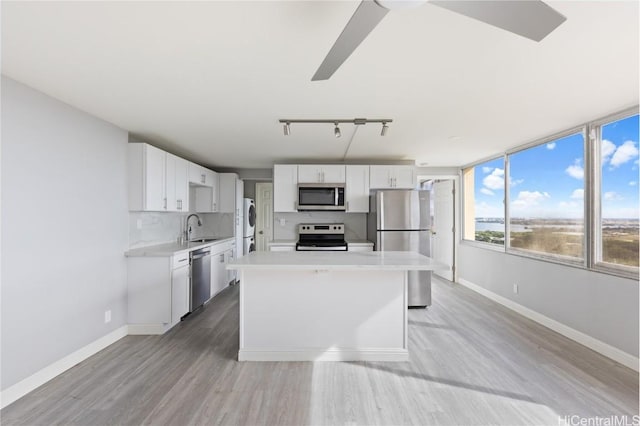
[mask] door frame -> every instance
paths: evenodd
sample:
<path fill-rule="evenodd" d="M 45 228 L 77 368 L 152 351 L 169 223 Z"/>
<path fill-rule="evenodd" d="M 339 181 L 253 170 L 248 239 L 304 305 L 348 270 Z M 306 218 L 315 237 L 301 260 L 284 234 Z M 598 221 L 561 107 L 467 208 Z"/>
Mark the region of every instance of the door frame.
<path fill-rule="evenodd" d="M 258 193 L 259 195 L 258 185 L 267 184 L 271 185 L 271 195 L 272 193 L 271 202 L 272 209 L 271 214 L 271 229 L 272 235 L 271 233 L 272 242 L 273 238 L 275 221 L 274 216 L 274 199 L 273 194 L 274 188 L 273 181 L 260 181 L 255 183 L 255 197 L 254 201 L 256 210 L 256 221 L 255 234 L 256 252 L 258 245 L 258 231 L 257 226 L 258 222 L 257 218 L 258 214 Z M 265 241 L 265 251 L 268 251 L 268 245 L 270 241 Z"/>
<path fill-rule="evenodd" d="M 453 239 L 454 237 L 453 245 L 454 249 L 453 264 L 453 282 L 458 283 L 458 260 L 459 244 L 461 233 L 460 197 L 460 176 L 457 174 L 444 174 L 440 175 L 436 174 L 419 174 L 417 177 L 418 184 L 423 181 L 428 180 L 454 180 L 454 190 L 455 192 L 453 197 L 454 207 L 454 228 Z"/>

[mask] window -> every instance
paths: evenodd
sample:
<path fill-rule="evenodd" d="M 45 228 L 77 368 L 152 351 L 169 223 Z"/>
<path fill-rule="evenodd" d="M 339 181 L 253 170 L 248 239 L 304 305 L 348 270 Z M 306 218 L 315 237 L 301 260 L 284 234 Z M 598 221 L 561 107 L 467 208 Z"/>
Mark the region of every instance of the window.
<path fill-rule="evenodd" d="M 509 155 L 509 203 L 510 247 L 549 255 L 564 256 L 580 259 L 584 259 L 584 140 L 583 133 L 579 132 L 532 147 Z"/>
<path fill-rule="evenodd" d="M 463 168 L 463 236 L 465 240 L 481 242 L 513 254 L 523 255 L 637 279 L 640 266 L 640 187 L 639 162 L 640 117 L 637 107 L 565 132 L 507 152 L 504 157 Z"/>
<path fill-rule="evenodd" d="M 639 224 L 640 210 L 638 194 L 638 155 L 639 115 L 635 115 L 604 124 L 600 128 L 600 137 L 598 141 L 600 145 L 600 180 L 599 184 L 600 220 L 597 226 L 597 261 L 615 265 L 621 265 L 635 267 L 639 267 Z"/>
<path fill-rule="evenodd" d="M 483 242 L 499 245 L 504 245 L 505 234 L 504 209 L 504 158 L 499 158 L 463 170 L 464 189 L 464 239 Z"/>

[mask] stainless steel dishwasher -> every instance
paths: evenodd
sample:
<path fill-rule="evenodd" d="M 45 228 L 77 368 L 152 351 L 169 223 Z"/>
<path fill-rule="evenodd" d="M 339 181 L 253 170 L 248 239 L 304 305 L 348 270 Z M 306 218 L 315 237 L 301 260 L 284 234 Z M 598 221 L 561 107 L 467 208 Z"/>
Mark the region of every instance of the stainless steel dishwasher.
<path fill-rule="evenodd" d="M 203 303 L 209 299 L 210 295 L 211 257 L 210 247 L 200 249 L 190 252 L 191 278 L 190 301 L 190 307 L 189 311 L 192 312 L 199 307 L 203 305 Z"/>

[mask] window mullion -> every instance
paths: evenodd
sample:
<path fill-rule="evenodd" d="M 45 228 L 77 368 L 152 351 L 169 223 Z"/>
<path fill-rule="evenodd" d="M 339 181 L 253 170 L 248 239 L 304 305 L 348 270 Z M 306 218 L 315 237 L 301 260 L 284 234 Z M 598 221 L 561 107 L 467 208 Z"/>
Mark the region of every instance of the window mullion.
<path fill-rule="evenodd" d="M 505 240 L 504 244 L 505 252 L 509 250 L 510 246 L 510 225 L 509 198 L 510 200 L 509 192 L 510 186 L 509 184 L 510 180 L 510 176 L 509 155 L 505 154 L 504 157 L 504 168 L 505 172 L 504 177 L 504 199 L 503 197 L 504 209 Z"/>

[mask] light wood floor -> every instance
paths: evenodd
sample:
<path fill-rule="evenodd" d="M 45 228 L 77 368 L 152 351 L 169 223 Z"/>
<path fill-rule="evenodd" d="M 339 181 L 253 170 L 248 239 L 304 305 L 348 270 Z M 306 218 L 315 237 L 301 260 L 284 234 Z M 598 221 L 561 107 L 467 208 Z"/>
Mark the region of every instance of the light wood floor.
<path fill-rule="evenodd" d="M 428 424 L 463 425 L 474 424 L 560 424 L 558 416 L 576 415 L 585 416 L 638 415 L 638 374 L 533 322 L 526 319 L 463 287 L 436 280 L 433 291 L 434 305 L 428 310 L 410 310 L 410 363 L 362 362 L 290 362 L 240 363 L 236 361 L 238 345 L 238 287 L 230 287 L 221 294 L 200 314 L 182 323 L 164 336 L 128 336 L 7 407 L 0 413 L 2 425 L 73 424 L 92 425 L 115 424 L 244 424 L 251 425 Z"/>

